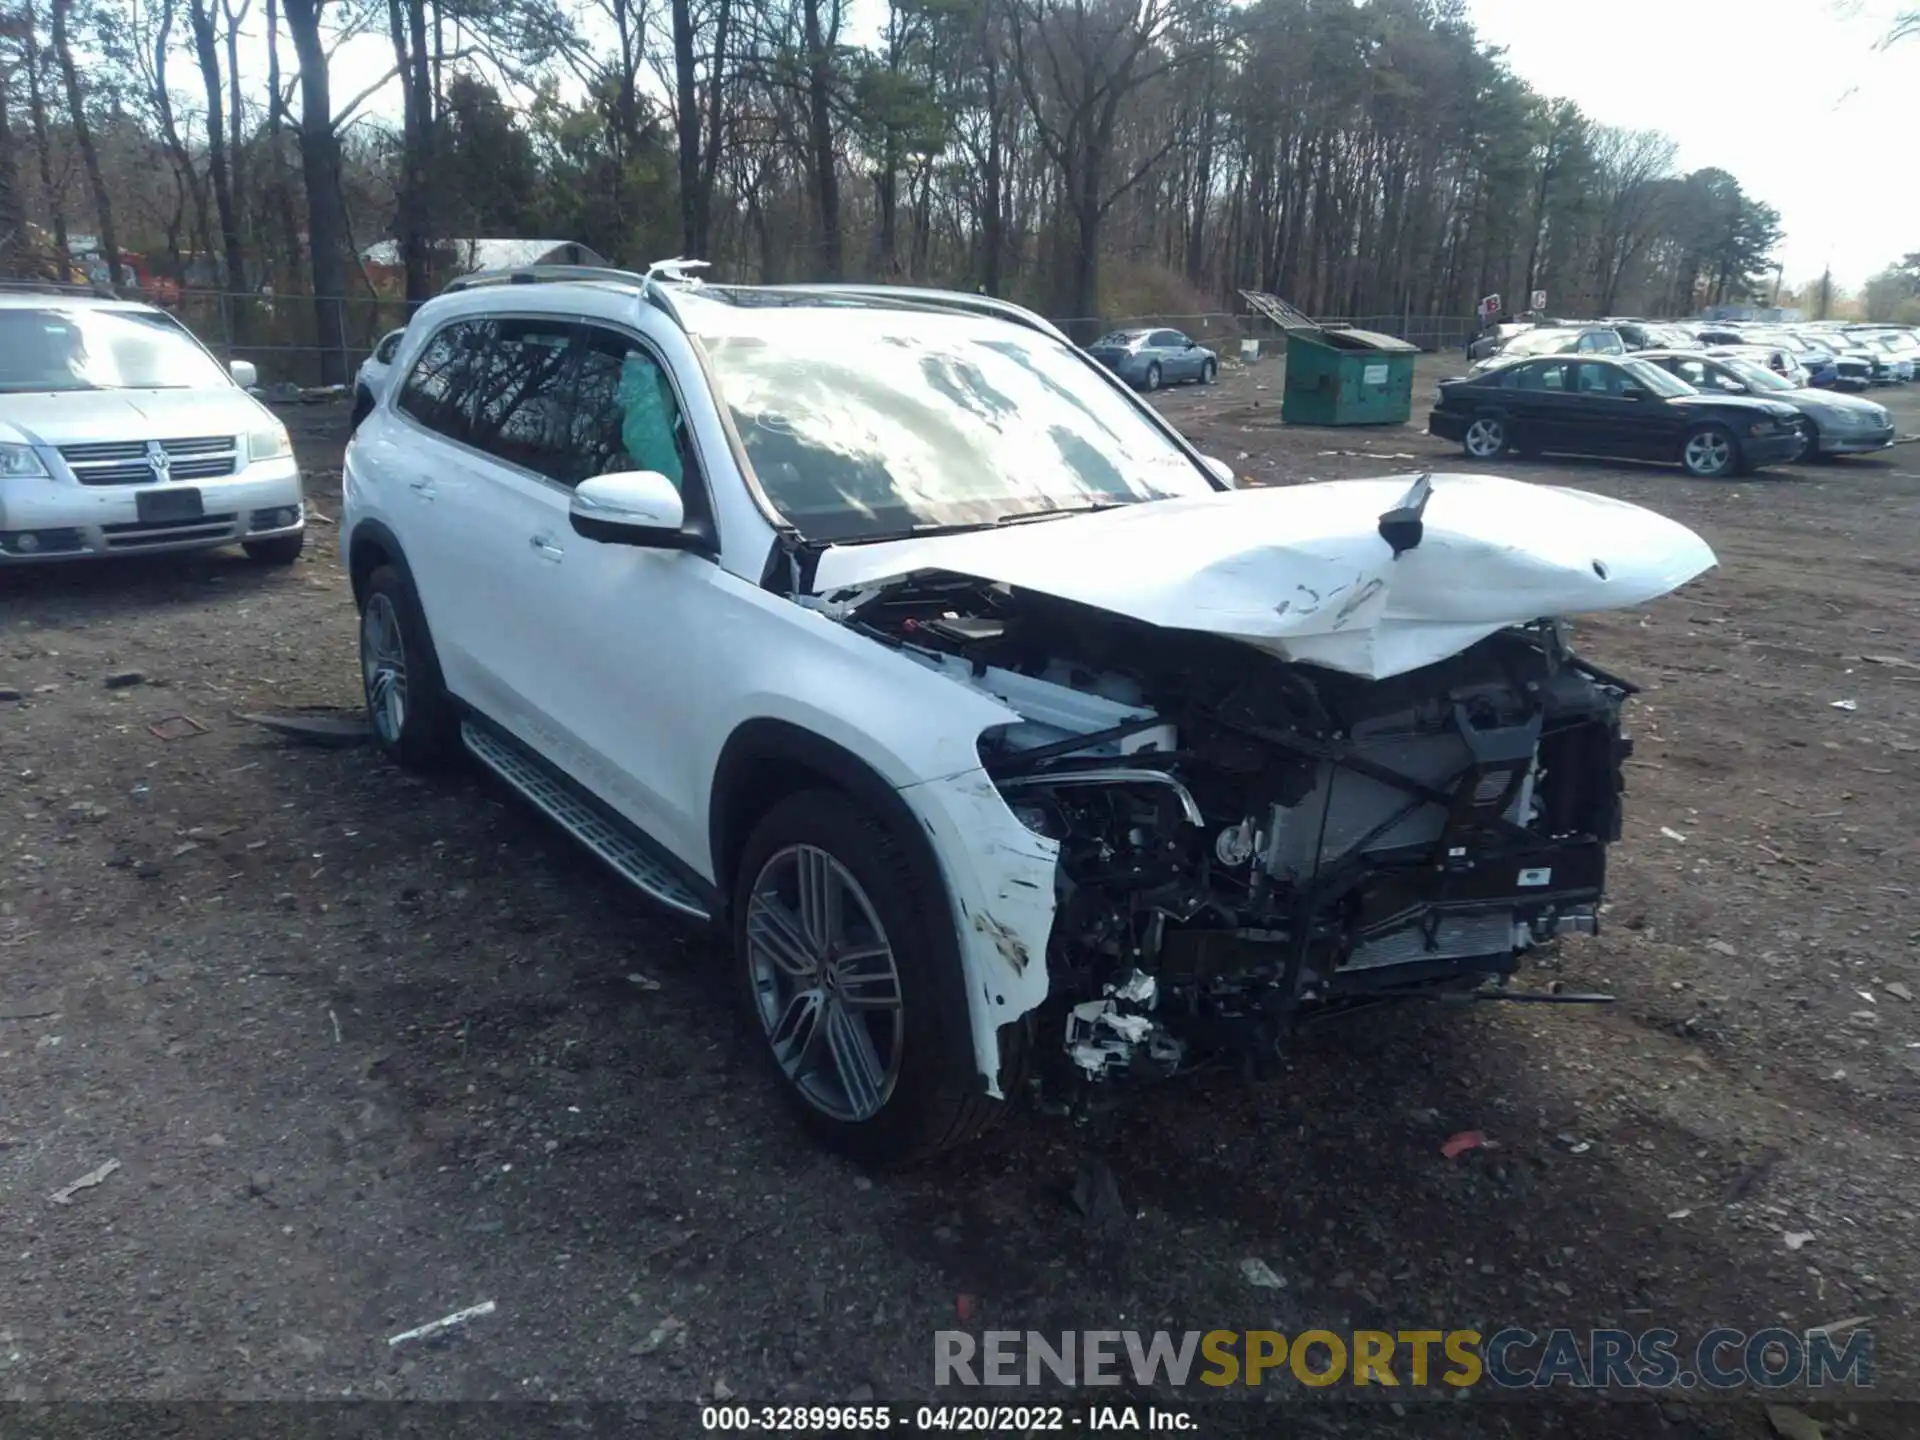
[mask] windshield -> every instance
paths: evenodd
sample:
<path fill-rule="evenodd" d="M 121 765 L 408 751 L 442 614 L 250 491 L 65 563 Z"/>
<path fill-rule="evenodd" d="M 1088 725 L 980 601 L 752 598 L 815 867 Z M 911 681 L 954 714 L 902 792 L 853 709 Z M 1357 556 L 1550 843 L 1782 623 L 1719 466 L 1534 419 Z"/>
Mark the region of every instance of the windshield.
<path fill-rule="evenodd" d="M 133 389 L 184 389 L 231 385 L 229 374 L 176 321 L 158 312 L 75 306 L 71 308 L 0 309 L 0 393 L 55 392 Z"/>
<path fill-rule="evenodd" d="M 1575 338 L 1571 332 L 1536 330 L 1530 334 L 1519 336 L 1505 345 L 1500 353 L 1503 358 L 1554 353 L 1564 348 L 1571 348 Z"/>
<path fill-rule="evenodd" d="M 775 508 L 812 541 L 869 540 L 945 528 L 967 528 L 1141 501 L 1211 493 L 1214 487 L 1189 457 L 1072 349 L 1048 337 L 995 322 L 895 312 L 835 312 L 829 328 L 815 312 L 797 310 L 758 317 L 752 332 L 704 336 L 721 393 L 762 487 Z"/>
<path fill-rule="evenodd" d="M 1669 371 L 1649 361 L 1630 359 L 1620 362 L 1621 368 L 1631 375 L 1635 381 L 1654 395 L 1664 397 L 1675 397 L 1695 393 L 1694 388 Z"/>
<path fill-rule="evenodd" d="M 1763 391 L 1788 391 L 1797 388 L 1764 365 L 1748 359 L 1737 357 L 1728 357 L 1721 362 L 1726 368 L 1753 389 Z"/>

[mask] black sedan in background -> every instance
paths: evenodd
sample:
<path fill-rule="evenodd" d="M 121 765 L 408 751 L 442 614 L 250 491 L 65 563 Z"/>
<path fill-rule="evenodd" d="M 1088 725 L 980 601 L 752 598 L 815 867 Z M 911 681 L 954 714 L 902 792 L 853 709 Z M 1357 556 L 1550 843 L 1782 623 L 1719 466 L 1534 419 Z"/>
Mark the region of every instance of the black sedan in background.
<path fill-rule="evenodd" d="M 1799 412 L 1805 447 L 1802 458 L 1867 453 L 1893 445 L 1896 431 L 1888 409 L 1863 397 L 1810 388 L 1798 388 L 1763 365 L 1745 358 L 1676 351 L 1651 351 L 1637 357 L 1674 374 L 1695 389 L 1706 395 L 1753 395 L 1791 405 Z"/>
<path fill-rule="evenodd" d="M 1634 357 L 1557 355 L 1513 361 L 1472 377 L 1442 382 L 1428 428 L 1436 436 L 1461 443 L 1468 457 L 1485 461 L 1511 452 L 1526 456 L 1549 452 L 1678 462 L 1694 475 L 1714 479 L 1797 458 L 1804 443 L 1795 407 L 1760 397 L 1703 394 L 1665 370 Z"/>

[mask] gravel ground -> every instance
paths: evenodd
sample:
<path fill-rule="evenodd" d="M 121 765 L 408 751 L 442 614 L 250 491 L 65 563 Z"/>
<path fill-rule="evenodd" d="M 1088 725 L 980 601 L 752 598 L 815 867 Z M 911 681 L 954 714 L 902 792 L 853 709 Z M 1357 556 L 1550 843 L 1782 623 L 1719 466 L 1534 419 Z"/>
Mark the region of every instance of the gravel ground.
<path fill-rule="evenodd" d="M 1914 1367 L 1920 970 L 1912 816 L 1920 746 L 1920 444 L 1881 456 L 1708 484 L 1662 468 L 1564 462 L 1501 468 L 1648 504 L 1701 530 L 1723 564 L 1677 597 L 1577 626 L 1583 650 L 1647 686 L 1630 717 L 1639 740 L 1604 936 L 1566 944 L 1544 964 L 1551 978 L 1619 995 L 1617 1006 L 1420 1009 L 1309 1034 L 1270 1079 L 1194 1078 L 1087 1124 L 1035 1114 L 969 1152 L 903 1175 L 866 1175 L 806 1144 L 755 1067 L 705 935 L 654 910 L 498 786 L 470 773 L 420 782 L 359 751 L 289 748 L 238 714 L 357 704 L 352 606 L 325 521 L 293 569 L 266 573 L 231 554 L 0 574 L 0 791 L 0 1399 L 382 1399 L 914 1401 L 930 1398 L 935 1329 L 1628 1327 L 1794 1329 L 1871 1316 L 1879 1395 L 1920 1398 Z M 1420 429 L 1430 382 L 1459 364 L 1424 359 L 1411 428 L 1283 430 L 1272 364 L 1160 398 L 1177 424 L 1264 484 L 1465 465 Z M 1765 1435 L 1758 1406 L 1715 1410 L 1675 1393 L 1659 1406 L 1447 1406 L 1448 1428 L 1487 1434 Z M 344 411 L 321 405 L 289 413 L 317 509 L 336 516 Z M 1286 1413 L 1313 1433 L 1435 1433 L 1431 1412 L 1352 1406 L 1318 1392 Z M 1076 1174 L 1099 1161 L 1116 1177 L 1126 1218 L 1095 1226 L 1071 1202 Z M 489 1298 L 499 1308 L 442 1343 L 389 1347 L 394 1333 Z M 1832 1412 L 1843 1434 L 1914 1434 L 1913 1416 L 1862 1404 Z M 120 1168 L 60 1205 L 52 1193 L 113 1159 Z M 1880 396 L 1920 432 L 1920 387 Z M 1468 1129 L 1497 1143 L 1448 1160 L 1442 1142 Z M 1257 1256 L 1285 1285 L 1259 1289 L 1241 1271 Z M 1248 1410 L 1195 1406 L 1214 1434 Z"/>

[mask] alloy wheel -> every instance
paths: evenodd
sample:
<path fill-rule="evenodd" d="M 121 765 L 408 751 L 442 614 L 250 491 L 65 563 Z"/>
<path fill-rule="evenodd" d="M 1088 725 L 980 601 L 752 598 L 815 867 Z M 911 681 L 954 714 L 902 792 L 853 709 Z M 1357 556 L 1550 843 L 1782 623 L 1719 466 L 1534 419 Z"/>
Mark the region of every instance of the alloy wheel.
<path fill-rule="evenodd" d="M 775 852 L 762 867 L 746 904 L 747 961 L 756 1011 L 780 1069 L 809 1105 L 832 1119 L 853 1124 L 872 1118 L 888 1102 L 898 1080 L 904 1048 L 904 1008 L 893 948 L 871 902 L 855 877 L 831 854 L 813 845 L 795 844 Z"/>
<path fill-rule="evenodd" d="M 1732 447 L 1727 437 L 1715 431 L 1703 431 L 1689 438 L 1686 445 L 1684 455 L 1687 468 L 1697 475 L 1708 476 L 1718 475 L 1729 467 L 1732 457 Z"/>
<path fill-rule="evenodd" d="M 1504 429 L 1499 421 L 1478 418 L 1470 424 L 1464 438 L 1464 446 L 1469 454 L 1480 459 L 1492 458 L 1501 453 L 1505 445 Z"/>
<path fill-rule="evenodd" d="M 398 613 L 387 594 L 376 592 L 367 601 L 361 623 L 361 659 L 369 717 L 381 741 L 389 745 L 398 744 L 407 719 L 407 662 Z"/>

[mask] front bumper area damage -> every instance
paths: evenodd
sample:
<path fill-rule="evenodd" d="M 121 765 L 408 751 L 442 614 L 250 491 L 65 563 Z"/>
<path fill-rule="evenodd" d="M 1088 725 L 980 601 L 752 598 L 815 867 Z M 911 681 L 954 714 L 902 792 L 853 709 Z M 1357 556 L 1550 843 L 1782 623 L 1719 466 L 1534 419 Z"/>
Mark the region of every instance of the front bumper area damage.
<path fill-rule="evenodd" d="M 1071 1085 L 1175 1072 L 1206 1059 L 1268 1057 L 1298 1022 L 1412 997 L 1464 997 L 1504 985 L 1528 950 L 1561 936 L 1598 931 L 1608 846 L 1620 837 L 1626 739 L 1621 712 L 1634 687 L 1573 653 L 1553 600 L 1577 599 L 1587 610 L 1644 602 L 1714 563 L 1698 536 L 1649 513 L 1601 501 L 1606 537 L 1557 535 L 1531 549 L 1462 543 L 1463 521 L 1432 522 L 1446 481 L 1421 478 L 1337 547 L 1330 494 L 1313 497 L 1312 554 L 1292 571 L 1247 563 L 1262 541 L 1242 530 L 1128 588 L 1118 575 L 1091 582 L 1107 605 L 1062 592 L 1087 557 L 1075 547 L 1047 585 L 937 568 L 824 596 L 836 618 L 1019 716 L 980 735 L 980 771 L 911 788 L 939 796 L 936 839 L 965 846 L 991 887 L 974 881 L 958 902 L 970 935 L 977 1041 L 1015 1019 L 1036 1027 L 1040 1060 Z M 1030 569 L 1037 557 L 1002 549 L 988 558 L 1001 572 Z M 1351 594 L 1300 598 L 1345 568 Z M 1016 917 L 1019 961 L 999 943 L 1002 913 Z M 1174 624 L 1173 599 L 1182 592 L 1211 599 Z M 1260 587 L 1278 599 L 1261 622 L 1248 599 Z M 1023 528 L 1030 534 L 1080 528 L 1064 521 Z"/>

